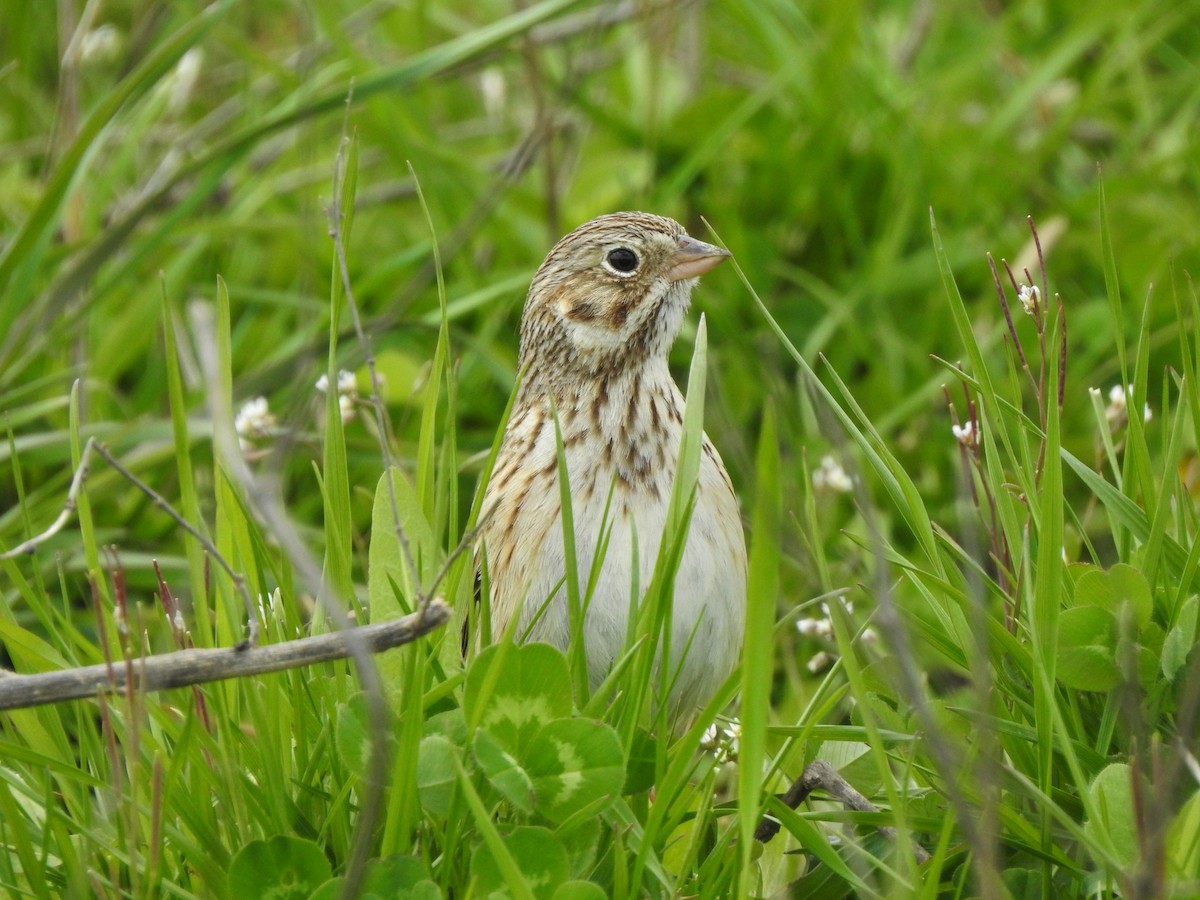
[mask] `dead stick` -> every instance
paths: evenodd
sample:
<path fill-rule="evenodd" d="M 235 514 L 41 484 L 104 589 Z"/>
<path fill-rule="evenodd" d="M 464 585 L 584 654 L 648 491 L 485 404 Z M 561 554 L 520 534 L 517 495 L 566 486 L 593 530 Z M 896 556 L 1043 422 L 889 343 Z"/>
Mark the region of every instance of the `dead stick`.
<path fill-rule="evenodd" d="M 352 628 L 354 638 L 338 632 L 239 650 L 229 648 L 189 649 L 134 659 L 131 666 L 135 687 L 141 691 L 149 692 L 284 670 L 344 658 L 349 655 L 352 639 L 372 654 L 411 642 L 445 624 L 452 613 L 443 601 L 434 599 L 422 611 L 395 620 Z M 126 689 L 128 668 L 102 664 L 30 675 L 0 672 L 0 710 L 24 708 L 95 696 L 98 691 L 112 693 Z"/>
<path fill-rule="evenodd" d="M 826 761 L 818 759 L 808 765 L 780 800 L 793 810 L 816 790 L 822 790 L 829 794 L 849 809 L 861 812 L 878 812 L 878 808 L 856 790 Z M 780 829 L 780 822 L 765 816 L 755 832 L 755 839 L 763 843 L 770 841 Z M 929 853 L 914 841 L 913 850 L 919 864 L 929 860 Z M 895 829 L 884 826 L 878 829 L 880 833 L 891 839 L 897 839 Z"/>

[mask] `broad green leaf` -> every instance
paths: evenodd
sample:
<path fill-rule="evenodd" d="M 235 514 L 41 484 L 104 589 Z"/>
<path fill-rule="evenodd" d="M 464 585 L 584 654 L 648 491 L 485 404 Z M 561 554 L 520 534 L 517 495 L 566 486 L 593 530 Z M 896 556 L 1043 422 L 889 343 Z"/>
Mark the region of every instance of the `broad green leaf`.
<path fill-rule="evenodd" d="M 531 813 L 534 808 L 534 789 L 530 776 L 520 761 L 510 753 L 486 730 L 480 729 L 476 734 L 473 748 L 475 759 L 493 787 L 506 799 L 524 813 Z"/>
<path fill-rule="evenodd" d="M 1094 807 L 1098 813 L 1099 819 L 1089 819 L 1084 826 L 1085 834 L 1108 848 L 1122 865 L 1129 866 L 1137 861 L 1139 843 L 1137 826 L 1132 795 L 1132 781 L 1135 773 L 1128 764 L 1114 763 L 1102 770 L 1088 787 Z"/>
<path fill-rule="evenodd" d="M 368 718 L 364 695 L 358 693 L 345 703 L 337 707 L 335 739 L 338 753 L 343 763 L 350 771 L 361 774 L 367 770 L 371 744 L 368 732 Z"/>
<path fill-rule="evenodd" d="M 604 900 L 608 896 L 600 886 L 590 881 L 573 880 L 562 883 L 554 892 L 552 896 L 553 900 Z"/>
<path fill-rule="evenodd" d="M 523 758 L 532 781 L 538 812 L 556 823 L 564 821 L 577 809 L 591 805 L 605 798 L 617 798 L 625 779 L 625 759 L 621 743 L 615 731 L 609 726 L 597 721 L 579 718 L 556 720 L 543 727 Z"/>
<path fill-rule="evenodd" d="M 320 846 L 311 841 L 288 835 L 278 835 L 268 840 L 256 840 L 243 847 L 231 861 L 227 885 L 230 897 L 240 900 L 292 900 L 305 900 L 321 885 L 329 879 L 332 873 L 330 864 Z"/>
<path fill-rule="evenodd" d="M 603 819 L 599 816 L 594 815 L 577 827 L 570 829 L 559 829 L 555 831 L 562 841 L 567 853 L 570 875 L 583 878 L 592 871 L 600 844 L 601 831 Z"/>
<path fill-rule="evenodd" d="M 358 900 L 440 900 L 442 895 L 435 882 L 431 880 L 428 870 L 418 859 L 408 856 L 398 855 L 368 862 L 365 876 L 357 896 Z M 342 895 L 345 878 L 339 877 L 326 881 L 308 900 L 338 900 Z"/>
<path fill-rule="evenodd" d="M 1075 583 L 1075 606 L 1089 605 L 1099 607 L 1118 615 L 1123 605 L 1128 604 L 1132 610 L 1138 627 L 1143 628 L 1149 624 L 1153 611 L 1153 603 L 1151 591 L 1145 577 L 1138 569 L 1126 564 L 1117 564 L 1107 571 L 1092 569 L 1083 573 Z"/>
<path fill-rule="evenodd" d="M 568 878 L 567 854 L 557 836 L 551 830 L 541 827 L 523 826 L 502 837 L 502 842 L 519 868 L 536 898 L 551 898 L 558 887 Z M 486 896 L 493 892 L 505 892 L 508 885 L 488 846 L 481 845 L 470 860 L 472 877 L 478 880 L 479 895 Z"/>
<path fill-rule="evenodd" d="M 526 645 L 499 644 L 488 647 L 474 660 L 467 675 L 464 702 L 464 708 L 468 722 L 476 722 L 491 734 L 505 750 L 519 756 L 545 724 L 569 714 L 571 707 L 571 694 L 566 662 L 561 653 L 547 644 L 531 643 Z"/>
<path fill-rule="evenodd" d="M 431 735 L 423 738 L 419 744 L 416 780 L 422 808 L 428 813 L 444 817 L 449 811 L 453 787 L 457 779 L 455 761 L 461 750 L 444 735 Z"/>
<path fill-rule="evenodd" d="M 1121 680 L 1116 658 L 1117 636 L 1117 622 L 1112 613 L 1097 606 L 1078 606 L 1062 612 L 1059 622 L 1059 635 L 1056 666 L 1059 680 L 1070 687 L 1086 691 L 1108 691 L 1115 687 Z"/>
<path fill-rule="evenodd" d="M 416 591 L 425 580 L 433 575 L 439 557 L 438 544 L 428 520 L 424 516 L 413 488 L 406 475 L 394 468 L 391 473 L 396 506 L 395 516 L 392 509 L 392 493 L 384 475 L 377 484 L 372 512 L 372 528 L 368 562 L 368 590 L 373 621 L 383 621 L 409 613 L 414 607 Z M 409 572 L 396 530 L 396 517 L 408 543 L 417 571 L 416 576 Z M 404 596 L 397 597 L 392 583 L 401 587 Z"/>
<path fill-rule="evenodd" d="M 1145 690 L 1151 690 L 1158 679 L 1166 636 L 1163 630 L 1157 623 L 1152 622 L 1137 635 L 1136 660 L 1137 677 L 1139 685 Z"/>
<path fill-rule="evenodd" d="M 418 406 L 420 398 L 415 393 L 423 376 L 425 365 L 420 359 L 396 349 L 388 348 L 379 351 L 376 357 L 376 371 L 381 377 L 381 396 L 387 406 L 407 405 Z M 363 390 L 370 390 L 369 376 L 360 375 L 358 381 Z"/>
<path fill-rule="evenodd" d="M 439 559 L 438 544 L 407 477 L 395 468 L 381 478 L 376 487 L 372 512 L 372 526 L 368 560 L 368 592 L 372 621 L 392 620 L 413 611 L 419 586 L 431 578 Z M 399 702 L 402 687 L 406 682 L 404 653 L 379 655 L 377 662 L 381 679 L 394 705 Z M 397 531 L 397 519 L 409 546 L 418 573 L 410 573 Z M 392 506 L 393 495 L 395 499 L 395 512 Z M 391 490 L 387 479 L 391 477 Z"/>
<path fill-rule="evenodd" d="M 1161 663 L 1162 672 L 1168 680 L 1173 680 L 1184 664 L 1196 641 L 1197 612 L 1200 607 L 1200 597 L 1193 595 L 1185 601 L 1175 624 L 1168 633 L 1164 642 Z"/>
<path fill-rule="evenodd" d="M 1014 868 L 1003 871 L 1001 875 L 1002 881 L 1010 900 L 1042 900 L 1043 895 L 1042 886 L 1042 873 L 1031 869 Z"/>
<path fill-rule="evenodd" d="M 1166 854 L 1168 866 L 1168 874 L 1171 878 L 1189 881 L 1193 884 L 1200 880 L 1200 792 L 1194 792 L 1182 807 L 1169 828 L 1166 839 Z"/>
<path fill-rule="evenodd" d="M 429 716 L 425 721 L 425 736 L 439 735 L 446 738 L 458 747 L 465 748 L 469 740 L 469 735 L 462 708 L 457 706 L 446 711 Z"/>

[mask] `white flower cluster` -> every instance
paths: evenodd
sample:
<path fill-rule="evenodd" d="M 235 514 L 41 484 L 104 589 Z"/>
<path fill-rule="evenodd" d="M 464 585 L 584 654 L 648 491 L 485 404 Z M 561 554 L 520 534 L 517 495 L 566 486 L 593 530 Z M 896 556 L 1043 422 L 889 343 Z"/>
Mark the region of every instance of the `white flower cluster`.
<path fill-rule="evenodd" d="M 952 425 L 952 433 L 957 442 L 965 448 L 972 451 L 979 443 L 979 435 L 974 426 L 973 421 L 968 421 L 961 426 L 956 424 Z"/>
<path fill-rule="evenodd" d="M 1116 431 L 1125 425 L 1128 419 L 1128 408 L 1129 400 L 1133 395 L 1134 387 L 1132 383 L 1126 386 L 1115 385 L 1110 388 L 1108 395 L 1108 402 L 1104 410 L 1106 420 L 1111 430 Z M 1143 422 L 1148 423 L 1152 418 L 1152 410 L 1147 402 L 1143 410 Z M 1102 395 L 1099 388 L 1090 388 L 1089 392 L 1094 398 L 1098 398 Z"/>
<path fill-rule="evenodd" d="M 811 639 L 829 642 L 835 641 L 829 605 L 822 602 L 821 607 L 822 617 L 805 617 L 797 620 L 796 627 L 800 634 Z M 829 668 L 838 659 L 837 654 L 831 650 L 823 649 L 814 654 L 806 663 L 806 667 L 811 674 L 818 674 Z M 876 632 L 868 627 L 861 632 L 861 639 L 864 643 L 873 644 L 877 639 Z M 847 601 L 846 608 L 848 614 L 853 614 L 853 604 Z"/>
<path fill-rule="evenodd" d="M 236 415 L 234 424 L 241 449 L 245 452 L 254 449 L 253 440 L 271 438 L 275 433 L 277 422 L 275 416 L 270 412 L 267 399 L 259 396 L 243 404 Z"/>
<path fill-rule="evenodd" d="M 819 466 L 812 472 L 812 483 L 815 490 L 843 493 L 849 493 L 853 487 L 852 479 L 845 471 L 836 458 L 830 455 L 824 455 L 821 460 Z"/>
<path fill-rule="evenodd" d="M 711 754 L 719 764 L 737 762 L 741 728 L 739 719 L 733 718 L 722 728 L 715 722 L 709 725 L 701 738 L 700 749 Z"/>
<path fill-rule="evenodd" d="M 344 424 L 348 422 L 354 417 L 354 409 L 358 396 L 357 377 L 354 372 L 345 370 L 338 370 L 336 391 L 337 389 L 340 416 Z M 328 393 L 329 384 L 327 374 L 322 374 L 316 383 L 315 388 L 321 393 Z"/>
<path fill-rule="evenodd" d="M 1040 310 L 1041 300 L 1041 294 L 1040 289 L 1036 286 L 1021 284 L 1018 289 L 1018 298 L 1026 314 L 1036 318 Z"/>

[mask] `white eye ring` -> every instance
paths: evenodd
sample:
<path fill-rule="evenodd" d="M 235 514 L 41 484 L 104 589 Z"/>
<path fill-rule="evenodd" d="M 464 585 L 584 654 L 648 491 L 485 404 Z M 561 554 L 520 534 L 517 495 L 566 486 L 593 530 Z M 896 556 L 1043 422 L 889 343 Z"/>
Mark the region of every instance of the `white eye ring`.
<path fill-rule="evenodd" d="M 627 246 L 617 246 L 607 251 L 602 262 L 603 268 L 611 274 L 621 278 L 629 278 L 637 273 L 641 263 L 641 258 L 637 252 Z"/>

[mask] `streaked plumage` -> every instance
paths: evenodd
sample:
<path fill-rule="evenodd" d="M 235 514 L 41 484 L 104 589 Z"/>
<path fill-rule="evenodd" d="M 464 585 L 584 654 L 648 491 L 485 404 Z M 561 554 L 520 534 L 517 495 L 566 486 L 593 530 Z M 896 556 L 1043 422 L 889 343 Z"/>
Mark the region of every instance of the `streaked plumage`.
<path fill-rule="evenodd" d="M 566 648 L 569 636 L 562 529 L 553 410 L 558 409 L 570 482 L 581 597 L 601 538 L 601 525 L 610 492 L 608 545 L 598 583 L 585 619 L 588 670 L 593 687 L 600 682 L 622 650 L 633 587 L 633 543 L 636 536 L 638 599 L 650 581 L 666 517 L 682 430 L 683 399 L 668 370 L 667 354 L 686 315 L 697 277 L 728 255 L 689 237 L 675 220 L 641 213 L 615 213 L 590 221 L 568 234 L 552 249 L 533 279 L 522 316 L 519 366 L 524 374 L 484 502 L 492 512 L 480 536 L 480 550 L 486 547 L 494 634 L 499 636 L 520 608 L 517 635 Z M 705 435 L 696 502 L 687 543 L 675 583 L 671 645 L 673 668 L 684 646 L 691 644 L 671 700 L 681 711 L 705 703 L 736 663 L 743 635 L 746 580 L 745 544 L 735 493 L 716 450 Z M 553 591 L 547 609 L 530 629 L 530 622 Z"/>

